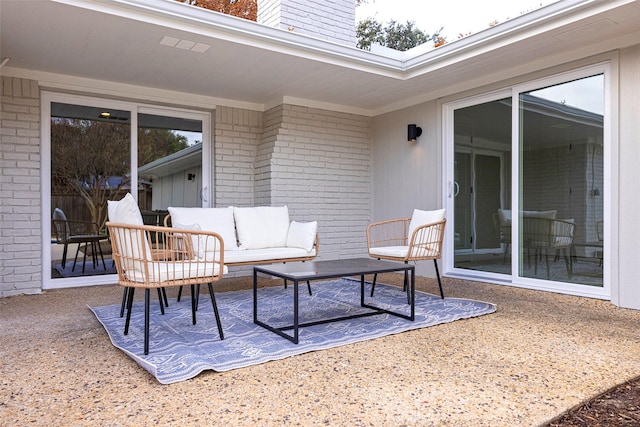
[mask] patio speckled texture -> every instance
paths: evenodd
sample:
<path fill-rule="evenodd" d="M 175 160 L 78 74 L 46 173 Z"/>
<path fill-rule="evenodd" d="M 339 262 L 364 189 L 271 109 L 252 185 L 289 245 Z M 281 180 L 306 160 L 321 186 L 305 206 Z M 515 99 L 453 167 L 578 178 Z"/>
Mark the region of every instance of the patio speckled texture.
<path fill-rule="evenodd" d="M 445 296 L 477 299 L 498 304 L 497 313 L 308 354 L 223 373 L 205 372 L 191 380 L 164 386 L 111 344 L 107 334 L 86 306 L 119 303 L 122 293 L 118 286 L 101 286 L 50 291 L 43 294 L 0 299 L 0 425 L 14 426 L 35 425 L 59 426 L 66 425 L 144 426 L 149 425 L 242 425 L 324 425 L 347 426 L 390 425 L 427 426 L 537 426 L 603 390 L 640 374 L 640 311 L 616 308 L 611 302 L 444 278 Z M 218 291 L 250 287 L 248 278 L 225 278 L 217 287 Z M 436 281 L 417 277 L 418 289 L 437 293 Z M 380 280 L 399 285 L 399 276 L 385 275 Z"/>

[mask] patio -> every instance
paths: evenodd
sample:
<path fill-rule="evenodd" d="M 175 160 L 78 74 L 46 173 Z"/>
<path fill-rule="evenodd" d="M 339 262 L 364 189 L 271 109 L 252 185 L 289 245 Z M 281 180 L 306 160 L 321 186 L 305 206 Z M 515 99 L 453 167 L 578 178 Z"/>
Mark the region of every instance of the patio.
<path fill-rule="evenodd" d="M 616 308 L 610 302 L 481 283 L 444 279 L 445 295 L 489 301 L 498 305 L 497 313 L 328 350 L 309 353 L 283 360 L 223 373 L 206 372 L 189 381 L 164 386 L 111 344 L 106 333 L 86 305 L 118 304 L 123 291 L 114 285 L 49 291 L 41 295 L 22 295 L 0 299 L 0 321 L 3 326 L 3 346 L 0 352 L 0 393 L 5 397 L 0 405 L 0 419 L 11 425 L 168 425 L 174 423 L 182 425 L 453 425 L 460 426 L 539 425 L 596 394 L 640 374 L 639 311 Z M 250 287 L 250 278 L 224 278 L 217 291 Z M 438 293 L 436 280 L 417 277 L 417 289 Z M 385 275 L 378 280 L 400 285 L 400 276 Z"/>

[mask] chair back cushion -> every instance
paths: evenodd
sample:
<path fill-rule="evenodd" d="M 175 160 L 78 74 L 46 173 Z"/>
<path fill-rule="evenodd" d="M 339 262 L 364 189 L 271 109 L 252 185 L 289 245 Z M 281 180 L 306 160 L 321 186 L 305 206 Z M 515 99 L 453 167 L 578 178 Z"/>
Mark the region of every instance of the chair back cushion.
<path fill-rule="evenodd" d="M 139 230 L 129 230 L 117 229 L 124 234 L 116 237 L 121 244 L 120 250 L 126 259 L 151 260 L 151 252 L 148 240 L 146 234 Z M 144 225 L 142 216 L 136 201 L 129 192 L 125 197 L 119 201 L 108 201 L 108 211 L 109 221 L 116 223 L 131 225 Z M 128 262 L 128 268 L 132 267 L 130 262 Z"/>
<path fill-rule="evenodd" d="M 240 249 L 256 249 L 286 247 L 289 228 L 289 221 L 288 206 L 281 207 L 234 207 L 234 214 Z"/>
<path fill-rule="evenodd" d="M 442 209 L 429 211 L 414 209 L 414 211 L 409 225 L 408 234 L 408 239 L 410 240 L 413 233 L 417 228 L 424 225 L 438 222 L 444 219 L 446 210 Z"/>
<path fill-rule="evenodd" d="M 168 210 L 171 216 L 171 221 L 174 227 L 192 229 L 191 227 L 198 225 L 201 230 L 215 232 L 221 235 L 224 243 L 225 250 L 238 250 L 234 221 L 234 213 L 233 208 L 207 208 L 185 207 L 169 207 Z M 207 251 L 214 251 L 212 239 L 207 239 L 210 247 L 204 249 Z M 176 227 L 179 223 L 183 227 Z"/>

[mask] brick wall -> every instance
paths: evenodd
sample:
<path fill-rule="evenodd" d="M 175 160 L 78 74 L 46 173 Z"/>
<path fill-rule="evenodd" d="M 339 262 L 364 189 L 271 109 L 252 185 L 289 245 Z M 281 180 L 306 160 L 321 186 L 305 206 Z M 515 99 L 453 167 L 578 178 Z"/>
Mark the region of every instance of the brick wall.
<path fill-rule="evenodd" d="M 321 0 L 258 0 L 258 22 L 270 26 L 292 31 L 351 46 L 356 46 L 355 21 L 355 0 L 335 0 L 331 1 Z"/>
<path fill-rule="evenodd" d="M 302 221 L 318 220 L 321 239 L 321 258 L 346 258 L 366 255 L 366 227 L 370 220 L 370 118 L 362 116 L 319 109 L 289 105 L 280 105 L 269 110 L 263 114 L 219 106 L 216 111 L 215 176 L 216 206 L 288 206 L 291 220 Z"/>
<path fill-rule="evenodd" d="M 41 293 L 42 273 L 41 212 L 40 207 L 40 112 L 39 87 L 35 81 L 6 77 L 2 77 L 0 91 L 0 200 L 0 266 L 0 297 L 24 293 Z"/>
<path fill-rule="evenodd" d="M 217 107 L 215 114 L 215 135 L 213 153 L 215 160 L 212 172 L 214 179 L 214 207 L 235 206 L 251 206 L 255 204 L 254 193 L 254 170 L 257 150 L 263 134 L 263 113 L 259 112 L 226 107 Z"/>
<path fill-rule="evenodd" d="M 370 184 L 371 180 L 370 151 L 370 118 L 357 115 L 290 105 L 280 106 L 280 124 L 271 155 L 270 196 L 272 205 L 289 205 L 291 220 L 304 221 L 318 220 L 321 240 L 321 259 L 346 258 L 366 255 L 366 227 L 370 220 Z"/>

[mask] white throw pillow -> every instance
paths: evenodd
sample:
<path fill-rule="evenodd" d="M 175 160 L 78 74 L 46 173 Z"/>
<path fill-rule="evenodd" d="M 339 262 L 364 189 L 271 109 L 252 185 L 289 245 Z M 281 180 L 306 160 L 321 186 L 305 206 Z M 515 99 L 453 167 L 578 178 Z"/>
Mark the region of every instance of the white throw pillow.
<path fill-rule="evenodd" d="M 235 207 L 234 212 L 235 222 L 241 249 L 254 249 L 286 247 L 289 224 L 288 206 L 281 207 L 253 207 L 243 208 Z"/>
<path fill-rule="evenodd" d="M 444 219 L 445 213 L 445 209 L 427 211 L 415 209 L 414 210 L 410 223 L 408 233 L 408 239 L 410 239 L 415 229 L 423 225 L 434 223 L 438 222 Z"/>
<path fill-rule="evenodd" d="M 195 257 L 201 258 L 201 259 L 205 257 L 206 253 L 204 245 L 204 240 L 202 235 L 194 234 L 190 234 L 191 238 L 192 249 Z M 201 231 L 202 229 L 199 224 L 180 224 L 176 223 L 171 225 L 173 228 L 192 231 Z M 183 251 L 187 249 L 181 245 L 181 241 L 179 240 L 175 243 L 179 246 L 176 249 Z"/>
<path fill-rule="evenodd" d="M 202 231 L 212 231 L 220 234 L 224 242 L 225 250 L 233 250 L 238 248 L 236 239 L 233 209 L 229 208 L 199 208 L 177 207 L 169 207 L 168 210 L 171 216 L 172 224 L 199 224 Z M 206 248 L 206 250 L 215 250 L 212 248 Z"/>
<path fill-rule="evenodd" d="M 300 248 L 305 249 L 308 253 L 312 250 L 316 239 L 317 227 L 317 221 L 309 222 L 300 222 L 292 221 L 289 227 L 286 246 L 292 248 Z"/>

